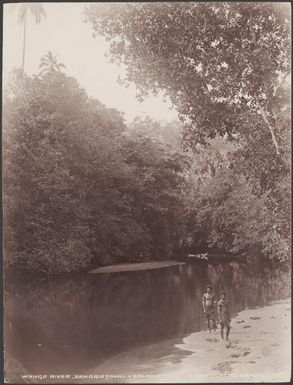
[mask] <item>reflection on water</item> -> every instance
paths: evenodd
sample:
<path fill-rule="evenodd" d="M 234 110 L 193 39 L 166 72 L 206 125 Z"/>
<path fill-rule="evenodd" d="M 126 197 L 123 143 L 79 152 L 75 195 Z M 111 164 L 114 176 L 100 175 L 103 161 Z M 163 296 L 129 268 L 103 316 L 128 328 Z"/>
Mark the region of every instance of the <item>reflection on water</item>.
<path fill-rule="evenodd" d="M 176 356 L 175 344 L 181 341 L 183 337 L 204 327 L 201 299 L 205 285 L 209 283 L 213 284 L 216 293 L 225 288 L 230 299 L 232 315 L 249 306 L 264 306 L 269 299 L 270 289 L 261 276 L 257 276 L 246 268 L 234 263 L 211 265 L 196 263 L 155 270 L 105 274 L 98 274 L 45 277 L 38 277 L 33 275 L 6 277 L 5 282 L 5 352 L 29 373 L 65 373 L 86 371 L 104 364 L 112 357 L 149 345 L 155 346 L 159 342 L 160 349 L 156 352 L 152 350 L 153 359 L 158 360 L 172 351 L 172 359 L 180 359 L 180 355 L 189 353 L 182 351 Z"/>

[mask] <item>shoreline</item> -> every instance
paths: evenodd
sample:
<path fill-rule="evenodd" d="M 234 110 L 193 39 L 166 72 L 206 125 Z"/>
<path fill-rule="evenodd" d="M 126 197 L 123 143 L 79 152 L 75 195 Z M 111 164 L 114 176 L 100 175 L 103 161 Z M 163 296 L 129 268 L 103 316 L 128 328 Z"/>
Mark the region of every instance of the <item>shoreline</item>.
<path fill-rule="evenodd" d="M 109 383 L 236 383 L 261 382 L 289 382 L 291 375 L 291 299 L 285 299 L 273 303 L 264 307 L 247 309 L 240 312 L 232 320 L 231 324 L 230 341 L 221 340 L 219 330 L 215 332 L 199 331 L 184 337 L 173 340 L 164 340 L 160 342 L 127 351 L 113 356 L 101 364 L 89 370 L 70 374 L 67 381 L 61 377 L 36 379 L 13 375 L 6 372 L 6 383 L 13 383 L 90 384 Z M 24 369 L 20 368 L 19 373 L 24 374 Z"/>
<path fill-rule="evenodd" d="M 200 383 L 267 382 L 289 382 L 291 375 L 291 299 L 284 299 L 263 307 L 243 310 L 232 319 L 229 341 L 221 340 L 219 330 L 211 333 L 203 331 L 193 333 L 179 341 L 164 341 L 126 352 L 113 357 L 98 367 L 90 371 L 89 375 L 108 375 L 112 378 L 97 381 L 89 380 L 90 383 Z"/>
<path fill-rule="evenodd" d="M 219 333 L 209 333 L 205 331 L 194 333 L 183 339 L 183 344 L 176 345 L 177 348 L 190 351 L 192 354 L 185 358 L 178 364 L 168 366 L 168 373 L 161 373 L 153 379 L 156 381 L 174 383 L 203 382 L 207 383 L 216 382 L 286 382 L 291 380 L 291 301 L 287 299 L 264 307 L 255 309 L 247 309 L 240 312 L 231 322 L 230 341 L 221 340 Z"/>

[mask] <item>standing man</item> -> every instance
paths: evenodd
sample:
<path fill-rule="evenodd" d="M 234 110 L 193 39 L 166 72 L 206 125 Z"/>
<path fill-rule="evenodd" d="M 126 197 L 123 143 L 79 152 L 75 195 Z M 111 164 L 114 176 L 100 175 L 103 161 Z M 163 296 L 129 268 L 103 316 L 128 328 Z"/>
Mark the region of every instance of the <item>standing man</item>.
<path fill-rule="evenodd" d="M 231 320 L 230 318 L 229 305 L 226 297 L 226 293 L 227 292 L 223 291 L 220 294 L 220 299 L 218 303 L 218 312 L 220 323 L 221 329 L 220 327 L 221 338 L 224 339 L 224 329 L 226 329 L 226 340 L 228 340 L 230 329 L 230 324 Z"/>
<path fill-rule="evenodd" d="M 212 292 L 212 286 L 208 285 L 206 287 L 206 291 L 203 296 L 202 300 L 203 308 L 207 323 L 210 334 L 211 332 L 212 326 L 214 330 L 216 330 L 215 313 L 215 303 L 216 303 L 214 295 Z"/>

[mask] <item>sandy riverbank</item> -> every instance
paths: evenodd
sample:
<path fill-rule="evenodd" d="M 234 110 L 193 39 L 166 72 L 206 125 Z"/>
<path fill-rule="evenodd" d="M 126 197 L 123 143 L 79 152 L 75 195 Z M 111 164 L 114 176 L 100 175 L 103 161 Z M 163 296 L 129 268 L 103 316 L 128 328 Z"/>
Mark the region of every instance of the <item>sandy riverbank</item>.
<path fill-rule="evenodd" d="M 96 369 L 94 373 L 115 375 L 106 381 L 101 382 L 148 383 L 192 383 L 199 382 L 203 383 L 222 382 L 285 382 L 290 380 L 291 360 L 291 300 L 284 300 L 263 308 L 249 309 L 240 312 L 231 322 L 230 343 L 221 340 L 218 332 L 210 334 L 204 331 L 191 334 L 179 342 L 168 341 L 133 350 L 114 357 Z M 122 376 L 120 380 L 114 376 Z"/>
<path fill-rule="evenodd" d="M 174 367 L 166 377 L 167 382 L 215 382 L 281 382 L 290 380 L 291 360 L 291 301 L 285 301 L 262 308 L 245 310 L 232 320 L 231 329 L 230 343 L 223 342 L 218 336 L 204 332 L 196 333 L 184 339 L 184 344 L 178 347 L 190 350 L 193 354 Z"/>

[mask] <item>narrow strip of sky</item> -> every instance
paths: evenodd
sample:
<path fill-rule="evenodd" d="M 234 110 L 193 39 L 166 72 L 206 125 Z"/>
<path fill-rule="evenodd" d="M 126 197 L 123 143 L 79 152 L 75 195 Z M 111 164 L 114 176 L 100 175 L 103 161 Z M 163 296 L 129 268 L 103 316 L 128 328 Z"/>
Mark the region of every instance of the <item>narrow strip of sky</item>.
<path fill-rule="evenodd" d="M 39 69 L 40 58 L 49 51 L 58 55 L 58 60 L 66 65 L 66 73 L 75 77 L 90 95 L 96 97 L 108 107 L 115 108 L 125 113 L 125 117 L 129 122 L 136 116 L 148 115 L 155 119 L 162 120 L 167 120 L 177 117 L 176 111 L 170 109 L 171 103 L 165 102 L 162 97 L 151 97 L 141 103 L 135 98 L 136 90 L 134 84 L 126 88 L 117 83 L 118 74 L 123 77 L 125 69 L 110 63 L 104 56 L 108 49 L 108 43 L 102 38 L 92 38 L 91 25 L 84 23 L 83 9 L 86 3 L 42 3 L 46 10 L 47 16 L 40 24 L 36 24 L 32 16 L 28 17 L 27 28 L 25 70 L 30 75 L 38 73 Z M 18 23 L 17 17 L 20 4 L 4 4 L 3 37 L 3 69 L 7 70 L 21 66 L 23 34 L 23 26 Z"/>

